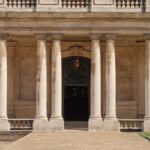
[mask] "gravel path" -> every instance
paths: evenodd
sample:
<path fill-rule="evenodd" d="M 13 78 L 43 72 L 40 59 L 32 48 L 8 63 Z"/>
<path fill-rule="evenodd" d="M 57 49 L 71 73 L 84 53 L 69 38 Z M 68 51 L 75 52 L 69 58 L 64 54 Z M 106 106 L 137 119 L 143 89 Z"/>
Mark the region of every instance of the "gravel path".
<path fill-rule="evenodd" d="M 67 131 L 57 132 L 34 132 L 15 142 L 6 147 L 5 150 L 150 150 L 150 142 L 142 137 L 136 133 L 132 133 L 112 132 L 99 132 L 77 131 L 65 130 Z"/>

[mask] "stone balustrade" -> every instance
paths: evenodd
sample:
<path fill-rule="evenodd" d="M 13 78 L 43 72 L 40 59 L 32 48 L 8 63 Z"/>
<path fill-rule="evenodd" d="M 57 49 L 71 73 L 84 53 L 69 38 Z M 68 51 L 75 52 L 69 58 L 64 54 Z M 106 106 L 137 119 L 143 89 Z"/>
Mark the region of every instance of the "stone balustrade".
<path fill-rule="evenodd" d="M 7 0 L 7 7 L 11 7 L 24 8 L 32 8 L 36 7 L 37 4 L 37 0 Z"/>
<path fill-rule="evenodd" d="M 118 119 L 118 121 L 120 125 L 120 129 L 121 131 L 126 130 L 143 130 L 143 124 L 144 120 L 142 119 Z M 10 130 L 32 130 L 33 128 L 33 121 L 35 120 L 31 119 L 9 119 L 10 126 Z"/>
<path fill-rule="evenodd" d="M 116 0 L 116 7 L 119 8 L 144 8 L 145 6 L 146 1 L 144 0 Z"/>
<path fill-rule="evenodd" d="M 38 0 L 40 1 L 34 0 L 0 0 L 0 12 L 6 11 L 7 12 L 17 12 L 21 11 L 34 12 L 150 12 L 150 0 L 105 0 L 100 1 L 98 0 L 56 0 L 58 1 L 53 0 L 49 1 L 50 0 Z"/>
<path fill-rule="evenodd" d="M 92 0 L 62 0 L 62 7 L 65 8 L 85 8 L 90 7 L 90 1 Z"/>
<path fill-rule="evenodd" d="M 143 124 L 144 120 L 142 119 L 118 119 L 120 126 L 120 130 L 143 130 Z"/>
<path fill-rule="evenodd" d="M 9 119 L 10 126 L 10 130 L 32 130 L 33 126 L 33 121 L 35 120 L 31 119 Z"/>

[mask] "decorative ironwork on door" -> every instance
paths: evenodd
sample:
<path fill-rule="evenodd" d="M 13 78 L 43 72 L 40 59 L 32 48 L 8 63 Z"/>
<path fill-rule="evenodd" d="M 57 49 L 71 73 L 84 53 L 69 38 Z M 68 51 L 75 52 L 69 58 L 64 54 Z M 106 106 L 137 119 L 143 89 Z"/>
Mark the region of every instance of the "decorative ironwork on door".
<path fill-rule="evenodd" d="M 82 57 L 75 56 L 75 57 L 64 58 L 63 61 L 63 81 L 64 85 L 77 85 L 81 84 L 84 85 L 88 85 L 90 80 L 90 59 L 89 59 Z"/>

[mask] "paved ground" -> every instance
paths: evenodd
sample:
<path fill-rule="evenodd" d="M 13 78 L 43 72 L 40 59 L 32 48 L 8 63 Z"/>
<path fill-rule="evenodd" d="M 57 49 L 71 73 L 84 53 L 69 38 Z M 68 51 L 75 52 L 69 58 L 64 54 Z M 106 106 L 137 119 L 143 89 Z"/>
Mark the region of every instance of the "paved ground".
<path fill-rule="evenodd" d="M 10 144 L 10 142 L 0 142 L 0 150 L 4 149 L 4 148 Z"/>
<path fill-rule="evenodd" d="M 150 150 L 150 142 L 142 137 L 136 133 L 131 133 L 111 132 L 97 132 L 79 131 L 75 131 L 67 130 L 69 131 L 42 133 L 44 132 L 39 133 L 35 132 L 28 135 L 9 145 L 4 149 L 6 150 Z"/>
<path fill-rule="evenodd" d="M 8 132 L 10 131 L 6 132 L 0 132 L 0 150 L 4 149 L 6 147 L 12 143 L 13 142 L 25 136 L 30 133 L 32 132 L 28 131 L 14 131 Z"/>

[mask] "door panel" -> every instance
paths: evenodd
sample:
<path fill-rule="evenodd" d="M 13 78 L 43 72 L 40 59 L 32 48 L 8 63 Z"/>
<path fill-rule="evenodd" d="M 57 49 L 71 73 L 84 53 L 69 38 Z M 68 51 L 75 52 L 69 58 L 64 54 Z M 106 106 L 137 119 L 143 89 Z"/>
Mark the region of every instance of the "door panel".
<path fill-rule="evenodd" d="M 70 121 L 87 121 L 89 116 L 89 112 L 88 105 L 89 107 L 88 102 L 89 104 L 88 95 L 88 86 L 65 86 L 64 89 L 65 89 L 64 102 L 64 116 L 65 120 Z"/>

